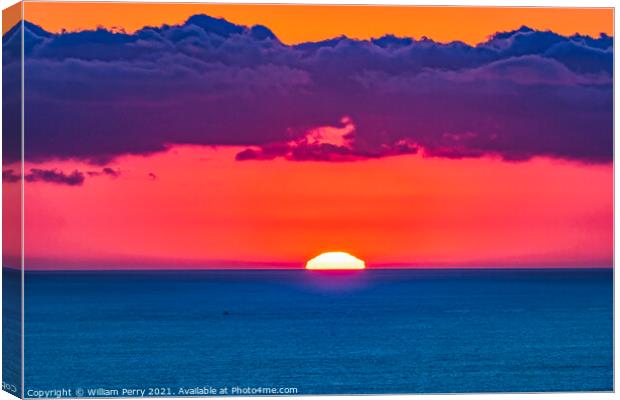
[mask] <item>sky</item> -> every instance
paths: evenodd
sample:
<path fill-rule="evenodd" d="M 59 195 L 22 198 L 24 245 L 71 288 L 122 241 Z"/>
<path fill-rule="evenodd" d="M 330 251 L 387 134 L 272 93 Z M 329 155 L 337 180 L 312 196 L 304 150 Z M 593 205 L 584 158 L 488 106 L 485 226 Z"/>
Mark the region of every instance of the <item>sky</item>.
<path fill-rule="evenodd" d="M 100 4 L 26 3 L 25 224 L 26 268 L 34 269 L 250 268 L 303 267 L 305 261 L 325 251 L 346 251 L 366 261 L 368 267 L 610 267 L 613 261 L 612 11 L 608 9 L 520 9 L 375 7 L 149 5 L 141 11 L 127 12 L 134 4 Z M 19 159 L 10 153 L 4 155 L 3 188 L 9 194 L 19 186 Z M 4 36 L 3 55 L 11 57 L 10 31 Z"/>
<path fill-rule="evenodd" d="M 484 41 L 495 32 L 513 30 L 523 25 L 542 30 L 549 29 L 564 35 L 580 34 L 596 36 L 601 33 L 613 35 L 613 23 L 612 10 L 603 8 L 588 8 L 479 7 L 364 6 L 280 5 L 188 4 L 64 3 L 25 2 L 25 18 L 51 32 L 58 32 L 64 29 L 71 31 L 101 27 L 123 29 L 128 32 L 134 32 L 145 26 L 153 26 L 181 24 L 190 16 L 203 13 L 215 17 L 224 18 L 233 23 L 248 26 L 259 24 L 267 26 L 286 44 L 323 40 L 342 35 L 358 39 L 367 39 L 388 34 L 419 38 L 425 36 L 441 42 L 460 41 L 474 45 Z"/>

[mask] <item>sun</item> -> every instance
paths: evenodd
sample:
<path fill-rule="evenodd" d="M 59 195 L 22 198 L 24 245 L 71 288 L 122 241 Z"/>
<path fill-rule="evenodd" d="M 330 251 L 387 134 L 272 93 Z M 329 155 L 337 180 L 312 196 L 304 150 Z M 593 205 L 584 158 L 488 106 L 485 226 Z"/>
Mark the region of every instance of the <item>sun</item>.
<path fill-rule="evenodd" d="M 357 258 L 346 252 L 325 252 L 307 261 L 305 268 L 308 270 L 360 270 L 365 269 L 365 262 L 362 260 Z"/>

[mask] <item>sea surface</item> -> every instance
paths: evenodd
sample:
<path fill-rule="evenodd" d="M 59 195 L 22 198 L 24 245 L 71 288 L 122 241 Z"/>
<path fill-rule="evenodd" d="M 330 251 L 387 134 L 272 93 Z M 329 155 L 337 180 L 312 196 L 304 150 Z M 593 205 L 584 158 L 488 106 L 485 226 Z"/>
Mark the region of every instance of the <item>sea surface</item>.
<path fill-rule="evenodd" d="M 214 394 L 213 390 L 247 390 L 236 394 L 270 394 L 257 387 L 296 394 L 600 391 L 613 391 L 613 270 L 497 270 L 371 270 L 336 273 L 298 270 L 229 271 L 27 272 L 25 284 L 25 395 L 30 398 L 47 390 L 71 390 L 71 395 L 106 394 L 95 389 L 118 390 L 120 395 L 139 395 L 121 390 L 148 390 L 144 395 Z"/>

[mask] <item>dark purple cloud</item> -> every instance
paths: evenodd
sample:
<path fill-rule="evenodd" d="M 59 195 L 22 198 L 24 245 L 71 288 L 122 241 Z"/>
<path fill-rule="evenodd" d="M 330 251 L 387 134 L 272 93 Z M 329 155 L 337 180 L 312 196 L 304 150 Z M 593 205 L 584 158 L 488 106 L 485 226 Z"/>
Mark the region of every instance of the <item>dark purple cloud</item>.
<path fill-rule="evenodd" d="M 102 173 L 113 178 L 116 178 L 120 176 L 121 174 L 120 170 L 116 170 L 109 167 L 105 167 L 102 169 Z"/>
<path fill-rule="evenodd" d="M 91 177 L 99 176 L 104 175 L 114 178 L 116 178 L 120 176 L 121 175 L 121 171 L 109 167 L 105 167 L 98 171 L 87 171 L 86 174 Z"/>
<path fill-rule="evenodd" d="M 164 150 L 174 144 L 233 145 L 248 147 L 237 155 L 238 160 L 283 158 L 293 160 L 345 161 L 419 152 L 432 156 L 456 158 L 494 155 L 509 160 L 524 160 L 538 155 L 587 162 L 612 162 L 612 90 L 613 38 L 603 35 L 598 38 L 576 35 L 569 37 L 524 28 L 494 35 L 490 40 L 475 47 L 459 42 L 445 43 L 388 36 L 368 41 L 342 38 L 293 46 L 283 45 L 266 27 L 242 27 L 205 16 L 193 16 L 184 25 L 145 28 L 133 34 L 115 33 L 102 30 L 52 34 L 28 23 L 25 34 L 26 108 L 26 133 L 25 153 L 27 160 L 78 159 L 104 164 L 123 154 L 147 154 Z M 351 125 L 344 142 L 311 137 L 319 129 L 343 129 L 343 118 Z"/>
<path fill-rule="evenodd" d="M 19 182 L 21 179 L 21 174 L 20 174 L 16 172 L 12 169 L 7 169 L 2 171 L 2 181 L 6 183 L 12 183 Z"/>
<path fill-rule="evenodd" d="M 374 149 L 370 146 L 365 149 L 359 146 L 360 141 L 356 136 L 356 127 L 350 117 L 344 117 L 337 126 L 317 127 L 306 132 L 304 136 L 298 136 L 286 142 L 266 144 L 258 147 L 245 149 L 236 155 L 237 161 L 254 160 L 267 160 L 281 157 L 289 160 L 302 161 L 329 161 L 333 162 L 358 160 L 383 157 L 392 155 L 411 154 L 416 154 L 420 150 L 415 143 L 410 143 L 405 139 Z"/>
<path fill-rule="evenodd" d="M 117 178 L 121 175 L 121 171 L 106 167 L 98 171 L 91 171 L 83 172 L 75 170 L 71 173 L 67 173 L 54 169 L 47 169 L 31 168 L 29 172 L 25 174 L 25 182 L 43 182 L 73 186 L 81 186 L 85 181 L 85 177 L 109 176 L 113 178 Z M 12 169 L 6 169 L 2 171 L 2 176 L 3 182 L 13 183 L 21 181 L 21 175 L 16 172 Z"/>
<path fill-rule="evenodd" d="M 69 174 L 53 169 L 50 170 L 44 169 L 31 168 L 29 173 L 26 174 L 24 178 L 26 182 L 45 182 L 73 186 L 79 186 L 83 184 L 85 179 L 84 174 L 81 172 L 76 170 Z"/>

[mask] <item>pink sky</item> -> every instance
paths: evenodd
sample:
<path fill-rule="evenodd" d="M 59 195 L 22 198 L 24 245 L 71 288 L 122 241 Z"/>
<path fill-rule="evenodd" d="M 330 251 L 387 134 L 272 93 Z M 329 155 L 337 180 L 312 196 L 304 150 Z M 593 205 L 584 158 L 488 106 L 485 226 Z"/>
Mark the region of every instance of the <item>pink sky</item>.
<path fill-rule="evenodd" d="M 594 165 L 545 159 L 514 163 L 488 158 L 454 160 L 408 155 L 353 162 L 234 161 L 241 148 L 229 147 L 177 146 L 166 152 L 148 156 L 124 156 L 111 165 L 121 171 L 120 177 L 100 176 L 87 179 L 82 187 L 37 182 L 26 182 L 25 203 L 25 244 L 27 269 L 98 268 L 168 268 L 302 266 L 306 260 L 324 251 L 347 251 L 365 260 L 370 268 L 383 266 L 584 267 L 612 266 L 613 253 L 613 170 L 611 165 Z M 66 172 L 96 170 L 92 165 L 58 161 L 33 166 L 39 168 L 57 168 Z"/>

